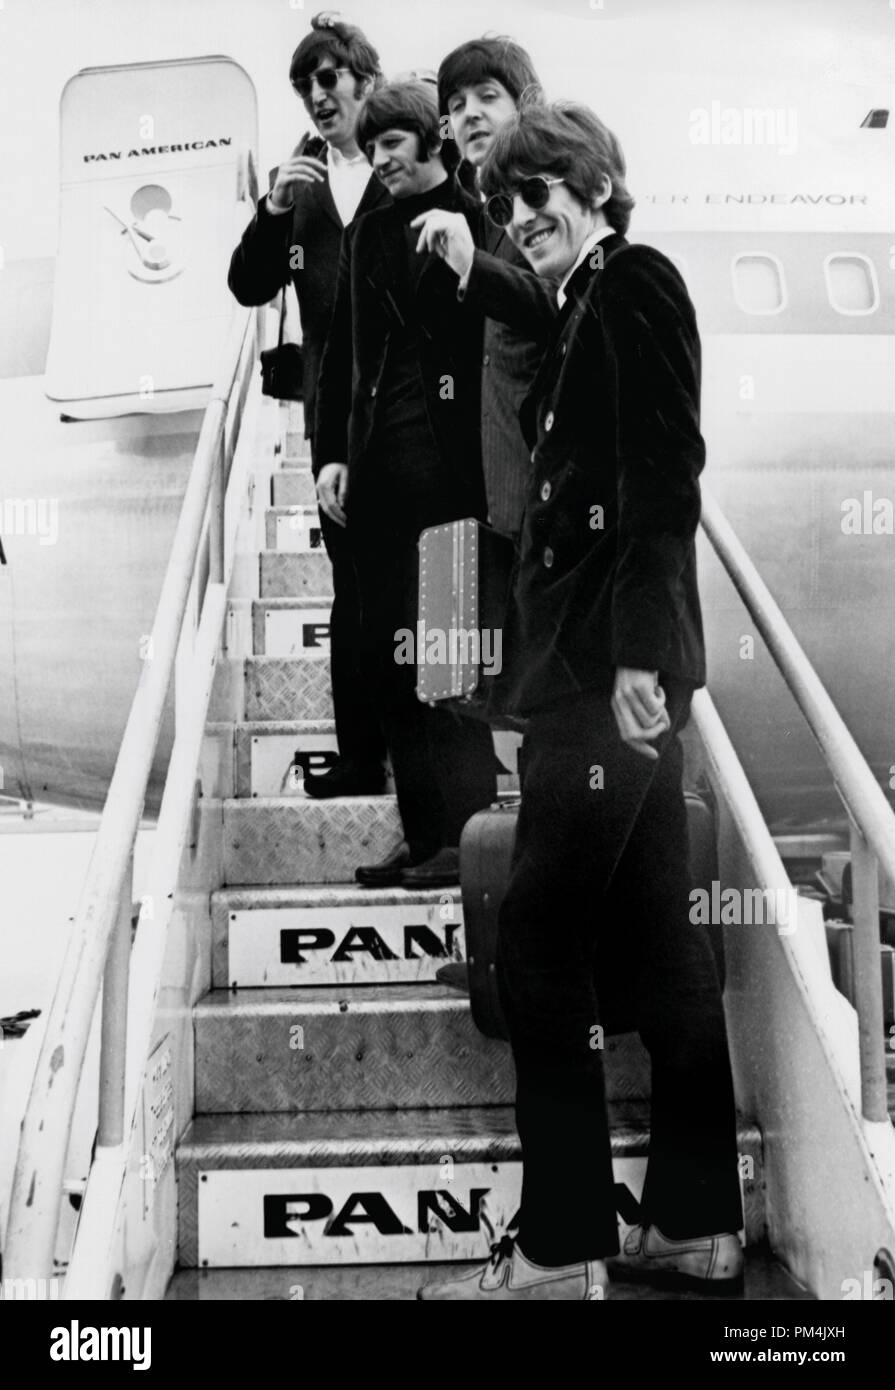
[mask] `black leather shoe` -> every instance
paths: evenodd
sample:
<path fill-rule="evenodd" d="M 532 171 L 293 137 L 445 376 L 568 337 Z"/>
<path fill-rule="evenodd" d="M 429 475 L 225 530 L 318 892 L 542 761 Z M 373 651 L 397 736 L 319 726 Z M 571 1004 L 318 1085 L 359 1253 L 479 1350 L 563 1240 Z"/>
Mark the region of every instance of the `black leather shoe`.
<path fill-rule="evenodd" d="M 305 774 L 302 788 L 310 796 L 316 799 L 324 799 L 338 797 L 382 794 L 385 789 L 385 774 L 381 766 L 364 767 L 350 762 L 341 762 L 321 774 Z"/>
<path fill-rule="evenodd" d="M 413 889 L 458 886 L 460 881 L 459 848 L 447 846 L 437 851 L 433 856 L 405 869 L 400 877 L 402 886 Z"/>
<path fill-rule="evenodd" d="M 452 962 L 443 966 L 436 971 L 435 978 L 437 982 L 447 985 L 468 995 L 470 991 L 469 972 L 468 962 Z"/>
<path fill-rule="evenodd" d="M 388 887 L 400 885 L 402 881 L 402 872 L 412 863 L 410 849 L 406 842 L 402 841 L 389 856 L 377 864 L 360 866 L 355 870 L 355 879 L 362 887 Z"/>

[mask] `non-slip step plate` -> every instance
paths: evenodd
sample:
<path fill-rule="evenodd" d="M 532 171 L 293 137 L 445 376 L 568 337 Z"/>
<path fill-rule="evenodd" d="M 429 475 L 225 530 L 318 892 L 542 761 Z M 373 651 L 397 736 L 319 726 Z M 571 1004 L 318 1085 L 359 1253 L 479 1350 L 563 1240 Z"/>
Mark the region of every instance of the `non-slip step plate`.
<path fill-rule="evenodd" d="M 325 552 L 317 551 L 305 554 L 292 554 L 269 550 L 260 551 L 259 591 L 262 598 L 289 597 L 332 597 L 332 567 Z"/>
<path fill-rule="evenodd" d="M 305 796 L 243 800 L 233 799 L 223 801 L 224 879 L 225 886 L 290 884 L 353 883 L 357 866 L 378 862 L 392 852 L 401 839 L 401 822 L 393 796 L 340 798 L 332 801 L 315 801 Z"/>
<path fill-rule="evenodd" d="M 508 1044 L 481 1036 L 473 1023 L 466 997 L 447 987 L 426 982 L 420 985 L 351 986 L 298 991 L 277 989 L 213 991 L 194 1007 L 196 1106 L 197 1113 L 376 1110 L 508 1104 L 514 1093 L 514 1073 Z"/>
<path fill-rule="evenodd" d="M 309 469 L 285 466 L 271 475 L 272 486 L 271 495 L 272 505 L 276 507 L 285 506 L 316 506 L 316 485 Z"/>
<path fill-rule="evenodd" d="M 431 890 L 412 893 L 399 888 L 374 890 L 317 887 L 300 890 L 225 890 L 212 896 L 213 985 L 225 988 L 402 984 L 433 980 L 437 969 L 451 959 L 465 958 L 465 941 L 459 889 Z"/>
<path fill-rule="evenodd" d="M 191 1124 L 177 1153 L 181 1266 L 262 1267 L 481 1259 L 488 1252 L 478 1219 L 484 1201 L 491 1220 L 505 1226 L 517 1209 L 521 1175 L 520 1155 L 510 1108 L 490 1108 L 289 1116 L 201 1116 Z M 613 1158 L 622 1230 L 634 1219 L 646 1165 L 648 1106 L 631 1102 L 610 1104 Z M 741 1124 L 738 1137 L 748 1245 L 766 1238 L 760 1138 L 754 1126 Z"/>
<path fill-rule="evenodd" d="M 274 657 L 265 655 L 245 658 L 245 717 L 247 721 L 288 720 L 309 721 L 330 720 L 332 716 L 332 694 L 329 661 Z"/>

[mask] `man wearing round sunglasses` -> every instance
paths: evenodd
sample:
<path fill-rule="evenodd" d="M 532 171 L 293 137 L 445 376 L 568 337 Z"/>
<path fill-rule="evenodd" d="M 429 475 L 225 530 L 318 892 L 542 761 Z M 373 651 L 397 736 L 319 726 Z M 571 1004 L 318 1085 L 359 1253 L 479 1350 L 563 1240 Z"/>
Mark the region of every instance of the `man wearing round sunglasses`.
<path fill-rule="evenodd" d="M 290 81 L 317 133 L 304 137 L 273 174 L 271 191 L 262 199 L 232 258 L 228 285 L 241 304 L 265 304 L 293 280 L 301 316 L 305 435 L 313 440 L 319 370 L 334 302 L 342 231 L 357 216 L 392 199 L 381 181 L 371 176 L 370 166 L 355 141 L 355 125 L 363 101 L 382 81 L 378 55 L 361 30 L 326 12 L 313 17 L 311 30 L 296 48 L 290 64 Z M 304 791 L 317 798 L 381 793 L 384 789 L 384 738 L 358 664 L 360 644 L 360 606 L 352 552 L 345 532 L 320 508 L 321 532 L 332 567 L 333 599 L 330 622 L 331 678 L 339 762 L 323 774 L 305 776 Z M 312 447 L 312 467 L 316 478 L 320 470 Z"/>
<path fill-rule="evenodd" d="M 680 275 L 665 255 L 625 239 L 631 207 L 621 149 L 612 133 L 585 107 L 527 107 L 497 135 L 480 174 L 488 208 L 539 276 L 558 279 L 558 316 L 522 418 L 534 464 L 505 643 L 512 708 L 526 718 L 525 775 L 510 879 L 499 917 L 497 972 L 517 1072 L 516 1116 L 523 1157 L 522 1198 L 515 1231 L 493 1246 L 491 1260 L 468 1276 L 425 1287 L 419 1297 L 436 1300 L 599 1299 L 607 1296 L 609 1259 L 631 1276 L 672 1275 L 713 1293 L 738 1285 L 743 1271 L 735 1109 L 720 989 L 708 938 L 689 921 L 689 870 L 680 732 L 705 670 L 694 544 L 705 450 L 699 427 L 700 345 L 693 308 Z M 650 1152 L 638 1219 L 620 1251 L 600 1046 L 609 1019 L 639 1030 L 652 1060 Z M 519 305 L 506 276 L 491 277 L 485 264 L 479 289 L 491 316 L 512 318 Z M 450 264 L 452 229 L 426 228 Z"/>

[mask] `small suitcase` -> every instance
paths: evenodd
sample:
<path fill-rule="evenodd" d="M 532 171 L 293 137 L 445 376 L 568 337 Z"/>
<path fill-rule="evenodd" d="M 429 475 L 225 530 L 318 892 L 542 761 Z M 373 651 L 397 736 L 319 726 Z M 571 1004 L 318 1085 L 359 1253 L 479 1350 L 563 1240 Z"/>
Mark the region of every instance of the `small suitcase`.
<path fill-rule="evenodd" d="M 496 974 L 497 919 L 509 879 L 520 801 L 497 804 L 472 816 L 462 831 L 460 846 L 460 872 L 472 1016 L 479 1030 L 487 1036 L 506 1039 L 508 1034 L 500 1002 Z M 688 820 L 690 872 L 693 886 L 711 891 L 712 881 L 717 878 L 717 837 L 713 809 L 706 796 L 693 791 L 685 791 Z M 611 973 L 616 987 L 611 1001 L 601 1001 L 601 1022 L 608 1036 L 634 1030 L 634 1002 L 617 988 L 621 973 L 613 968 L 612 947 L 617 938 L 607 936 L 604 955 L 597 957 L 597 977 L 603 969 Z M 707 929 L 722 986 L 724 981 L 723 943 L 719 927 Z M 624 903 L 611 904 L 609 910 L 624 914 Z"/>
<path fill-rule="evenodd" d="M 498 722 L 500 677 L 507 656 L 503 642 L 516 551 L 512 540 L 471 517 L 426 529 L 420 536 L 419 597 L 416 639 L 417 691 L 420 701 L 451 704 L 461 712 Z M 500 724 L 515 728 L 519 721 L 500 718 Z"/>

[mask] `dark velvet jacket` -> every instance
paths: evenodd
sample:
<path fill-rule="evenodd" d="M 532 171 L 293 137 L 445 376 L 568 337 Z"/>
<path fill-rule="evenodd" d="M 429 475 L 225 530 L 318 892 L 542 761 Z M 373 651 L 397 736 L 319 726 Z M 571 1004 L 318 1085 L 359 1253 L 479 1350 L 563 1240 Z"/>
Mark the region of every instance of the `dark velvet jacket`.
<path fill-rule="evenodd" d="M 377 464 L 370 445 L 377 422 L 377 396 L 386 361 L 390 335 L 401 324 L 411 292 L 418 329 L 420 378 L 431 432 L 455 495 L 455 516 L 485 516 L 485 503 L 481 464 L 480 409 L 483 317 L 458 302 L 456 276 L 436 254 L 415 257 L 408 248 L 418 234 L 406 231 L 398 203 L 356 217 L 343 236 L 335 305 L 318 384 L 315 445 L 317 465 L 335 461 L 349 464 L 349 492 L 376 485 L 370 474 Z M 476 203 L 452 180 L 444 192 L 444 207 L 466 214 L 475 239 L 480 239 L 482 214 Z M 414 467 L 413 459 L 391 461 L 392 470 Z"/>
<path fill-rule="evenodd" d="M 267 304 L 292 278 L 298 299 L 302 328 L 305 434 L 313 438 L 317 388 L 319 369 L 334 304 L 343 224 L 335 205 L 327 176 L 323 182 L 302 184 L 292 213 L 273 214 L 268 211 L 266 196 L 261 199 L 233 254 L 228 277 L 229 288 L 241 305 Z M 381 181 L 371 173 L 355 217 L 392 200 Z M 301 247 L 301 257 L 295 257 L 295 265 L 290 264 L 294 247 Z M 276 178 L 277 169 L 271 170 L 271 188 Z"/>
<path fill-rule="evenodd" d="M 705 652 L 696 574 L 695 536 L 700 514 L 699 478 L 706 454 L 699 426 L 701 353 L 694 309 L 678 271 L 662 253 L 613 233 L 602 241 L 603 269 L 595 256 L 587 257 L 570 281 L 543 360 L 520 414 L 533 466 L 504 653 L 506 707 L 525 715 L 588 690 L 611 690 L 617 666 L 645 669 L 698 686 L 705 682 Z M 518 279 L 511 269 L 477 256 L 474 291 L 489 315 L 526 328 L 533 308 L 518 291 Z"/>

